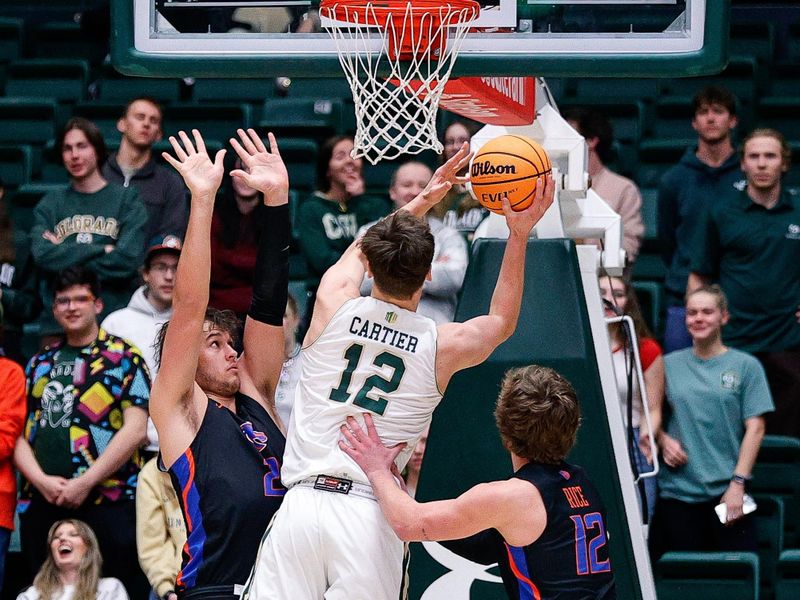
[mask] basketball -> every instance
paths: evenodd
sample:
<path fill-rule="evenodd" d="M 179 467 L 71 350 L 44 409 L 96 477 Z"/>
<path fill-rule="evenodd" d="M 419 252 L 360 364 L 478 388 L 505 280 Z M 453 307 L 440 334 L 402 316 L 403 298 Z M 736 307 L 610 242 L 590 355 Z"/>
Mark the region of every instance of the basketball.
<path fill-rule="evenodd" d="M 505 196 L 508 200 L 513 210 L 520 211 L 528 207 L 533 201 L 537 185 L 545 185 L 542 176 L 551 173 L 551 163 L 545 150 L 535 141 L 527 137 L 516 135 L 506 135 L 492 139 L 481 147 L 477 155 L 473 158 L 470 168 L 470 182 L 473 195 L 483 206 L 495 213 L 503 214 L 502 201 Z"/>

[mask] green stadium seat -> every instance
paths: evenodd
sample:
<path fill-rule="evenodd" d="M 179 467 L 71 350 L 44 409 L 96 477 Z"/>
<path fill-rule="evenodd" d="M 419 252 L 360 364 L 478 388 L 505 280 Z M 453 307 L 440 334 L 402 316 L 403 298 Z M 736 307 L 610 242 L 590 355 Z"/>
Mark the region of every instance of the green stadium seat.
<path fill-rule="evenodd" d="M 769 79 L 769 96 L 800 97 L 800 64 L 776 64 L 771 68 Z"/>
<path fill-rule="evenodd" d="M 641 214 L 645 229 L 643 241 L 652 241 L 658 239 L 658 188 L 644 188 L 640 190 L 642 197 L 642 203 Z"/>
<path fill-rule="evenodd" d="M 98 99 L 105 103 L 117 103 L 124 106 L 133 98 L 144 96 L 150 97 L 163 104 L 177 102 L 181 96 L 181 81 L 177 79 L 161 78 L 127 77 L 117 74 L 104 74 L 99 80 L 97 84 Z"/>
<path fill-rule="evenodd" d="M 108 52 L 108 45 L 99 43 L 87 36 L 87 32 L 80 24 L 73 21 L 57 21 L 43 23 L 34 27 L 30 37 L 35 40 L 30 49 L 35 57 L 41 58 L 60 57 L 67 57 L 85 60 L 92 64 L 98 64 L 102 62 Z"/>
<path fill-rule="evenodd" d="M 43 144 L 56 136 L 56 126 L 59 120 L 59 110 L 57 104 L 54 100 L 18 98 L 0 98 L 0 143 Z"/>
<path fill-rule="evenodd" d="M 7 63 L 16 60 L 20 57 L 22 46 L 24 26 L 24 20 L 15 18 L 0 17 L 0 63 Z"/>
<path fill-rule="evenodd" d="M 632 274 L 635 281 L 649 280 L 654 281 L 663 282 L 666 274 L 666 268 L 660 254 L 654 252 L 642 251 L 638 256 L 632 270 Z"/>
<path fill-rule="evenodd" d="M 639 161 L 638 158 L 638 142 L 630 141 L 626 142 L 614 140 L 612 147 L 613 157 L 608 161 L 607 165 L 610 169 L 631 179 L 635 178 L 638 168 Z"/>
<path fill-rule="evenodd" d="M 382 160 L 375 165 L 364 163 L 363 172 L 367 193 L 373 195 L 378 195 L 387 196 L 393 174 L 401 165 L 408 161 L 408 157 L 402 157 L 394 160 Z"/>
<path fill-rule="evenodd" d="M 681 157 L 685 153 L 686 148 L 696 143 L 696 140 L 653 139 L 642 142 L 639 149 L 639 165 L 635 179 L 641 188 L 657 188 L 661 177 L 666 170 L 677 164 Z"/>
<path fill-rule="evenodd" d="M 307 286 L 305 280 L 290 280 L 288 286 L 289 293 L 296 301 L 298 308 L 298 314 L 302 317 L 306 312 L 308 300 L 308 295 Z"/>
<path fill-rule="evenodd" d="M 329 137 L 342 132 L 343 112 L 343 100 L 334 98 L 322 99 L 305 98 L 291 99 L 267 99 L 263 105 L 262 118 L 258 125 L 264 132 L 271 131 L 280 139 L 287 136 L 298 137 L 312 137 L 318 141 L 322 141 Z"/>
<path fill-rule="evenodd" d="M 233 78 L 229 79 L 217 78 L 197 78 L 192 87 L 192 101 L 200 103 L 219 103 L 246 102 L 260 107 L 266 99 L 275 97 L 275 80 L 271 78 L 265 79 L 249 79 Z"/>
<path fill-rule="evenodd" d="M 36 205 L 43 196 L 52 191 L 65 188 L 63 184 L 26 183 L 20 186 L 11 197 L 11 216 L 16 230 L 29 231 L 33 224 L 33 210 Z"/>
<path fill-rule="evenodd" d="M 692 104 L 692 98 L 686 95 L 659 99 L 653 106 L 647 109 L 645 121 L 645 134 L 650 138 L 655 138 L 667 140 L 696 140 L 697 134 L 691 125 L 694 115 Z"/>
<path fill-rule="evenodd" d="M 750 22 L 745 23 L 735 22 L 730 25 L 730 43 L 733 54 L 738 56 L 753 57 L 763 64 L 768 64 L 772 62 L 775 49 L 775 34 L 773 25 L 769 22 Z"/>
<path fill-rule="evenodd" d="M 800 64 L 800 23 L 797 22 L 789 25 L 787 38 L 788 44 L 786 62 L 791 63 Z"/>
<path fill-rule="evenodd" d="M 660 337 L 664 311 L 664 289 L 661 283 L 653 281 L 633 280 L 632 284 L 636 292 L 642 314 L 646 322 L 656 337 Z"/>
<path fill-rule="evenodd" d="M 787 139 L 800 140 L 800 97 L 794 96 L 773 96 L 760 99 L 756 114 L 756 126 L 774 128 L 781 132 Z"/>
<path fill-rule="evenodd" d="M 87 94 L 89 67 L 87 61 L 70 59 L 30 59 L 13 61 L 8 67 L 6 86 L 6 92 L 7 96 L 52 98 L 62 102 L 73 103 L 85 99 Z"/>
<path fill-rule="evenodd" d="M 660 79 L 647 78 L 597 78 L 588 77 L 584 78 L 574 78 L 573 85 L 574 96 L 581 98 L 588 98 L 601 99 L 606 101 L 621 100 L 628 102 L 632 99 L 653 100 L 659 96 Z"/>
<path fill-rule="evenodd" d="M 312 139 L 302 138 L 278 137 L 278 142 L 281 156 L 287 168 L 291 188 L 304 195 L 308 195 L 315 189 L 316 167 L 318 148 L 316 141 Z"/>
<path fill-rule="evenodd" d="M 778 497 L 783 500 L 785 508 L 784 538 L 786 547 L 797 547 L 800 542 L 800 440 L 792 437 L 767 435 L 762 442 L 758 458 L 753 470 L 753 479 L 747 486 L 751 493 Z"/>
<path fill-rule="evenodd" d="M 41 153 L 41 159 L 37 175 L 37 182 L 49 184 L 65 184 L 69 183 L 69 176 L 67 171 L 62 162 L 60 150 L 56 149 L 56 140 L 49 140 Z"/>
<path fill-rule="evenodd" d="M 208 105 L 186 104 L 168 104 L 164 110 L 164 122 L 162 127 L 165 139 L 181 130 L 189 132 L 194 128 L 198 129 L 205 138 L 222 141 L 227 144 L 227 140 L 232 137 L 236 137 L 236 129 L 251 127 L 251 108 L 246 104 L 216 105 Z"/>
<path fill-rule="evenodd" d="M 117 123 L 121 116 L 125 105 L 121 103 L 91 102 L 77 103 L 72 110 L 72 116 L 81 117 L 85 118 L 93 122 L 100 130 L 103 136 L 107 141 L 111 140 L 118 139 L 121 135 L 117 129 Z"/>
<path fill-rule="evenodd" d="M 343 73 L 339 77 L 319 79 L 321 78 L 288 78 L 290 82 L 288 87 L 284 87 L 283 93 L 290 98 L 352 98 L 352 92 L 346 79 Z"/>
<path fill-rule="evenodd" d="M 758 506 L 754 514 L 758 536 L 758 550 L 761 578 L 762 595 L 769 597 L 772 592 L 776 577 L 777 564 L 784 545 L 783 531 L 784 527 L 784 501 L 779 497 L 758 494 L 754 497 Z"/>
<path fill-rule="evenodd" d="M 655 574 L 656 587 L 659 600 L 759 600 L 759 559 L 756 554 L 745 552 L 730 553 L 670 552 L 662 557 L 655 566 Z"/>
<path fill-rule="evenodd" d="M 763 89 L 763 77 L 756 57 L 732 57 L 727 66 L 720 75 L 686 78 L 667 78 L 662 80 L 661 92 L 663 95 L 691 97 L 703 88 L 711 85 L 724 87 L 736 95 L 741 102 L 751 102 Z"/>
<path fill-rule="evenodd" d="M 796 549 L 782 551 L 777 566 L 777 577 L 775 587 L 775 600 L 797 600 L 800 596 L 800 550 Z"/>
<path fill-rule="evenodd" d="M 0 179 L 2 179 L 3 185 L 8 188 L 15 188 L 31 180 L 33 172 L 33 153 L 31 147 L 27 145 L 18 145 L 10 146 L 2 145 L 0 148 Z"/>
<path fill-rule="evenodd" d="M 572 107 L 587 107 L 598 111 L 608 118 L 612 124 L 615 139 L 621 142 L 629 142 L 638 143 L 642 135 L 645 109 L 643 103 L 638 101 L 626 100 L 612 101 L 587 97 L 565 98 L 560 107 L 562 113 Z"/>

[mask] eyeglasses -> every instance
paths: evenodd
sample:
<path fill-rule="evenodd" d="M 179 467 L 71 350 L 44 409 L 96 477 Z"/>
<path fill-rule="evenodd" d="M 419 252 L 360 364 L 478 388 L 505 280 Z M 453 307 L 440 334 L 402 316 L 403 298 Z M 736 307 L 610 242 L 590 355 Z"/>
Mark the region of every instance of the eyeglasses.
<path fill-rule="evenodd" d="M 159 273 L 163 274 L 169 272 L 177 273 L 177 265 L 173 266 L 174 265 L 169 265 L 162 263 L 155 263 L 150 266 L 150 270 Z"/>
<path fill-rule="evenodd" d="M 81 305 L 85 305 L 94 301 L 95 297 L 90 294 L 86 295 L 82 295 L 70 297 L 55 297 L 54 302 L 55 306 L 59 308 L 67 308 L 73 303 L 79 306 Z"/>

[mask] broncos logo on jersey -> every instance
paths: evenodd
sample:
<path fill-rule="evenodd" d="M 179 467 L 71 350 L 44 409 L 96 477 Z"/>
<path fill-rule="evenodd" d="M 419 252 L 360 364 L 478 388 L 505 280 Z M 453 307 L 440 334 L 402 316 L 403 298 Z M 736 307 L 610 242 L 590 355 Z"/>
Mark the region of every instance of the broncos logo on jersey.
<path fill-rule="evenodd" d="M 254 430 L 252 423 L 250 421 L 241 422 L 240 428 L 245 437 L 254 445 L 259 452 L 263 451 L 267 446 L 268 438 L 266 434 L 262 432 Z"/>

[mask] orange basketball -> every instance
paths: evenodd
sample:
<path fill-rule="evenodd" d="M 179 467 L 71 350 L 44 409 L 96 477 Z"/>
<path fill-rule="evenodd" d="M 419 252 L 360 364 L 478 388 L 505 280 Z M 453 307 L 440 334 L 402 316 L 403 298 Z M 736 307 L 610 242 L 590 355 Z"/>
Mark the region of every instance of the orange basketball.
<path fill-rule="evenodd" d="M 507 197 L 513 210 L 518 211 L 524 210 L 532 203 L 537 185 L 545 185 L 542 176 L 551 172 L 551 163 L 544 149 L 535 141 L 527 137 L 516 135 L 505 135 L 493 139 L 483 145 L 472 161 L 470 168 L 470 182 L 473 195 L 486 208 L 498 214 L 503 214 L 502 199 Z"/>

